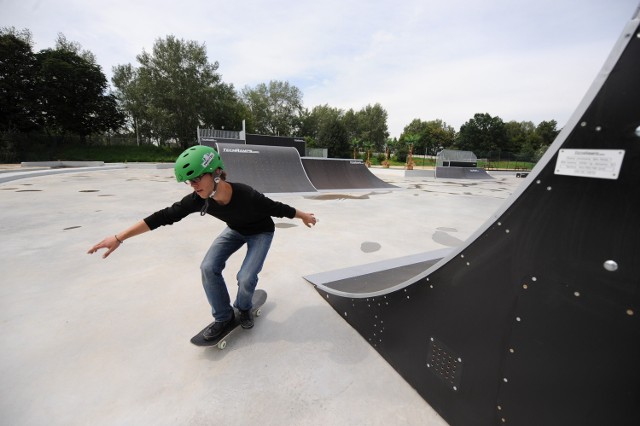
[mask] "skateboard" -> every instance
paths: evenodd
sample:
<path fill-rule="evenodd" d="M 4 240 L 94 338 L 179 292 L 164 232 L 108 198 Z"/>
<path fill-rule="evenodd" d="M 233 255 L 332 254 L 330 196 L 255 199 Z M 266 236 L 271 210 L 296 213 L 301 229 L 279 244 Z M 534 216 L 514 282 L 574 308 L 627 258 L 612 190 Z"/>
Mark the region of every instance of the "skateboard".
<path fill-rule="evenodd" d="M 219 338 L 211 340 L 205 340 L 202 333 L 214 323 L 209 324 L 190 340 L 192 344 L 203 347 L 216 346 L 221 350 L 225 348 L 227 344 L 227 339 L 233 335 L 237 331 L 241 329 L 238 310 L 234 307 L 234 317 L 233 322 L 225 333 L 222 334 Z M 261 308 L 267 300 L 267 292 L 261 289 L 256 289 L 252 299 L 252 312 L 255 318 L 261 316 Z"/>

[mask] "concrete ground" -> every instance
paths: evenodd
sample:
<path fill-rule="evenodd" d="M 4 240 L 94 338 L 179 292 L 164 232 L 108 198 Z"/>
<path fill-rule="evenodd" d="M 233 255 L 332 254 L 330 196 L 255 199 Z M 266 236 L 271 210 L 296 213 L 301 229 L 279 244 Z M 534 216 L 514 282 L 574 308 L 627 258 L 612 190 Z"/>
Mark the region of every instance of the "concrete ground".
<path fill-rule="evenodd" d="M 376 192 L 333 192 L 314 195 L 275 195 L 271 197 L 316 215 L 321 221 L 311 230 L 298 220 L 276 219 L 276 236 L 258 285 L 270 295 L 253 329 L 237 334 L 224 350 L 194 347 L 188 340 L 212 319 L 200 282 L 199 262 L 213 239 L 225 225 L 209 216 L 193 215 L 179 223 L 130 239 L 107 259 L 85 253 L 92 245 L 182 197 L 190 189 L 174 181 L 171 169 L 129 167 L 110 169 L 72 169 L 60 174 L 34 176 L 17 169 L 2 173 L 23 173 L 19 179 L 0 182 L 0 340 L 3 350 L 0 356 L 0 423 L 8 425 L 258 425 L 390 425 L 442 425 L 447 424 L 317 293 L 303 276 L 462 244 L 524 180 L 503 174 L 490 181 L 435 180 L 431 177 L 406 177 L 377 168 L 374 173 L 403 190 Z M 228 261 L 226 278 L 234 297 L 234 276 L 243 258 L 241 251 Z"/>

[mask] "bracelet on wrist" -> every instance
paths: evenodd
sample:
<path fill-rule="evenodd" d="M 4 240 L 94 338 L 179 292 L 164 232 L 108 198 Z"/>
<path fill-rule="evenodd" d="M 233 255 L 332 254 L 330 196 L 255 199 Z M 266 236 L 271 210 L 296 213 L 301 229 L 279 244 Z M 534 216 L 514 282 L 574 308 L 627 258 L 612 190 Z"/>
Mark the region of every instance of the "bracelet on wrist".
<path fill-rule="evenodd" d="M 114 236 L 118 243 L 123 244 L 124 241 L 119 239 L 116 233 Z"/>

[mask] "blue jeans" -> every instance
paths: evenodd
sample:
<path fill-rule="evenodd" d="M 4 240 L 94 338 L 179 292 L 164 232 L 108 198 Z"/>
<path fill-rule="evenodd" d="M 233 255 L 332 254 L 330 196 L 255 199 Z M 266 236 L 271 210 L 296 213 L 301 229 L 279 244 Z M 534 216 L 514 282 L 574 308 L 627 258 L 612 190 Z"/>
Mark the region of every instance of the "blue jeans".
<path fill-rule="evenodd" d="M 205 256 L 201 264 L 202 282 L 207 298 L 212 309 L 212 314 L 217 321 L 225 321 L 233 318 L 234 313 L 230 302 L 230 298 L 222 272 L 230 256 L 247 243 L 247 252 L 245 258 L 237 275 L 238 289 L 236 300 L 234 306 L 241 310 L 249 310 L 252 306 L 252 297 L 258 281 L 258 275 L 262 268 L 273 238 L 274 232 L 268 232 L 245 236 L 227 227 L 214 241 Z"/>

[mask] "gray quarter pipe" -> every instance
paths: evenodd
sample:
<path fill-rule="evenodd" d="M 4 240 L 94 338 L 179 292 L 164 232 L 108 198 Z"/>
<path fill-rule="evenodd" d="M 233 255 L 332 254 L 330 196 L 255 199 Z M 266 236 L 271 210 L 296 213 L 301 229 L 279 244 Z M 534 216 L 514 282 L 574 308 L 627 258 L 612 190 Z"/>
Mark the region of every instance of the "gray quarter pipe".
<path fill-rule="evenodd" d="M 397 187 L 382 180 L 372 174 L 362 161 L 345 159 L 331 159 L 303 157 L 302 162 L 305 170 L 314 187 L 320 190 L 351 189 L 392 189 Z"/>
<path fill-rule="evenodd" d="M 241 182 L 251 186 L 262 193 L 296 193 L 317 192 L 307 176 L 302 165 L 298 151 L 291 147 L 217 143 L 216 147 L 221 157 L 228 175 L 228 180 L 232 182 Z"/>
<path fill-rule="evenodd" d="M 446 167 L 438 166 L 435 170 L 435 177 L 438 178 L 466 179 L 493 179 L 493 177 L 487 173 L 485 169 L 476 167 Z"/>

